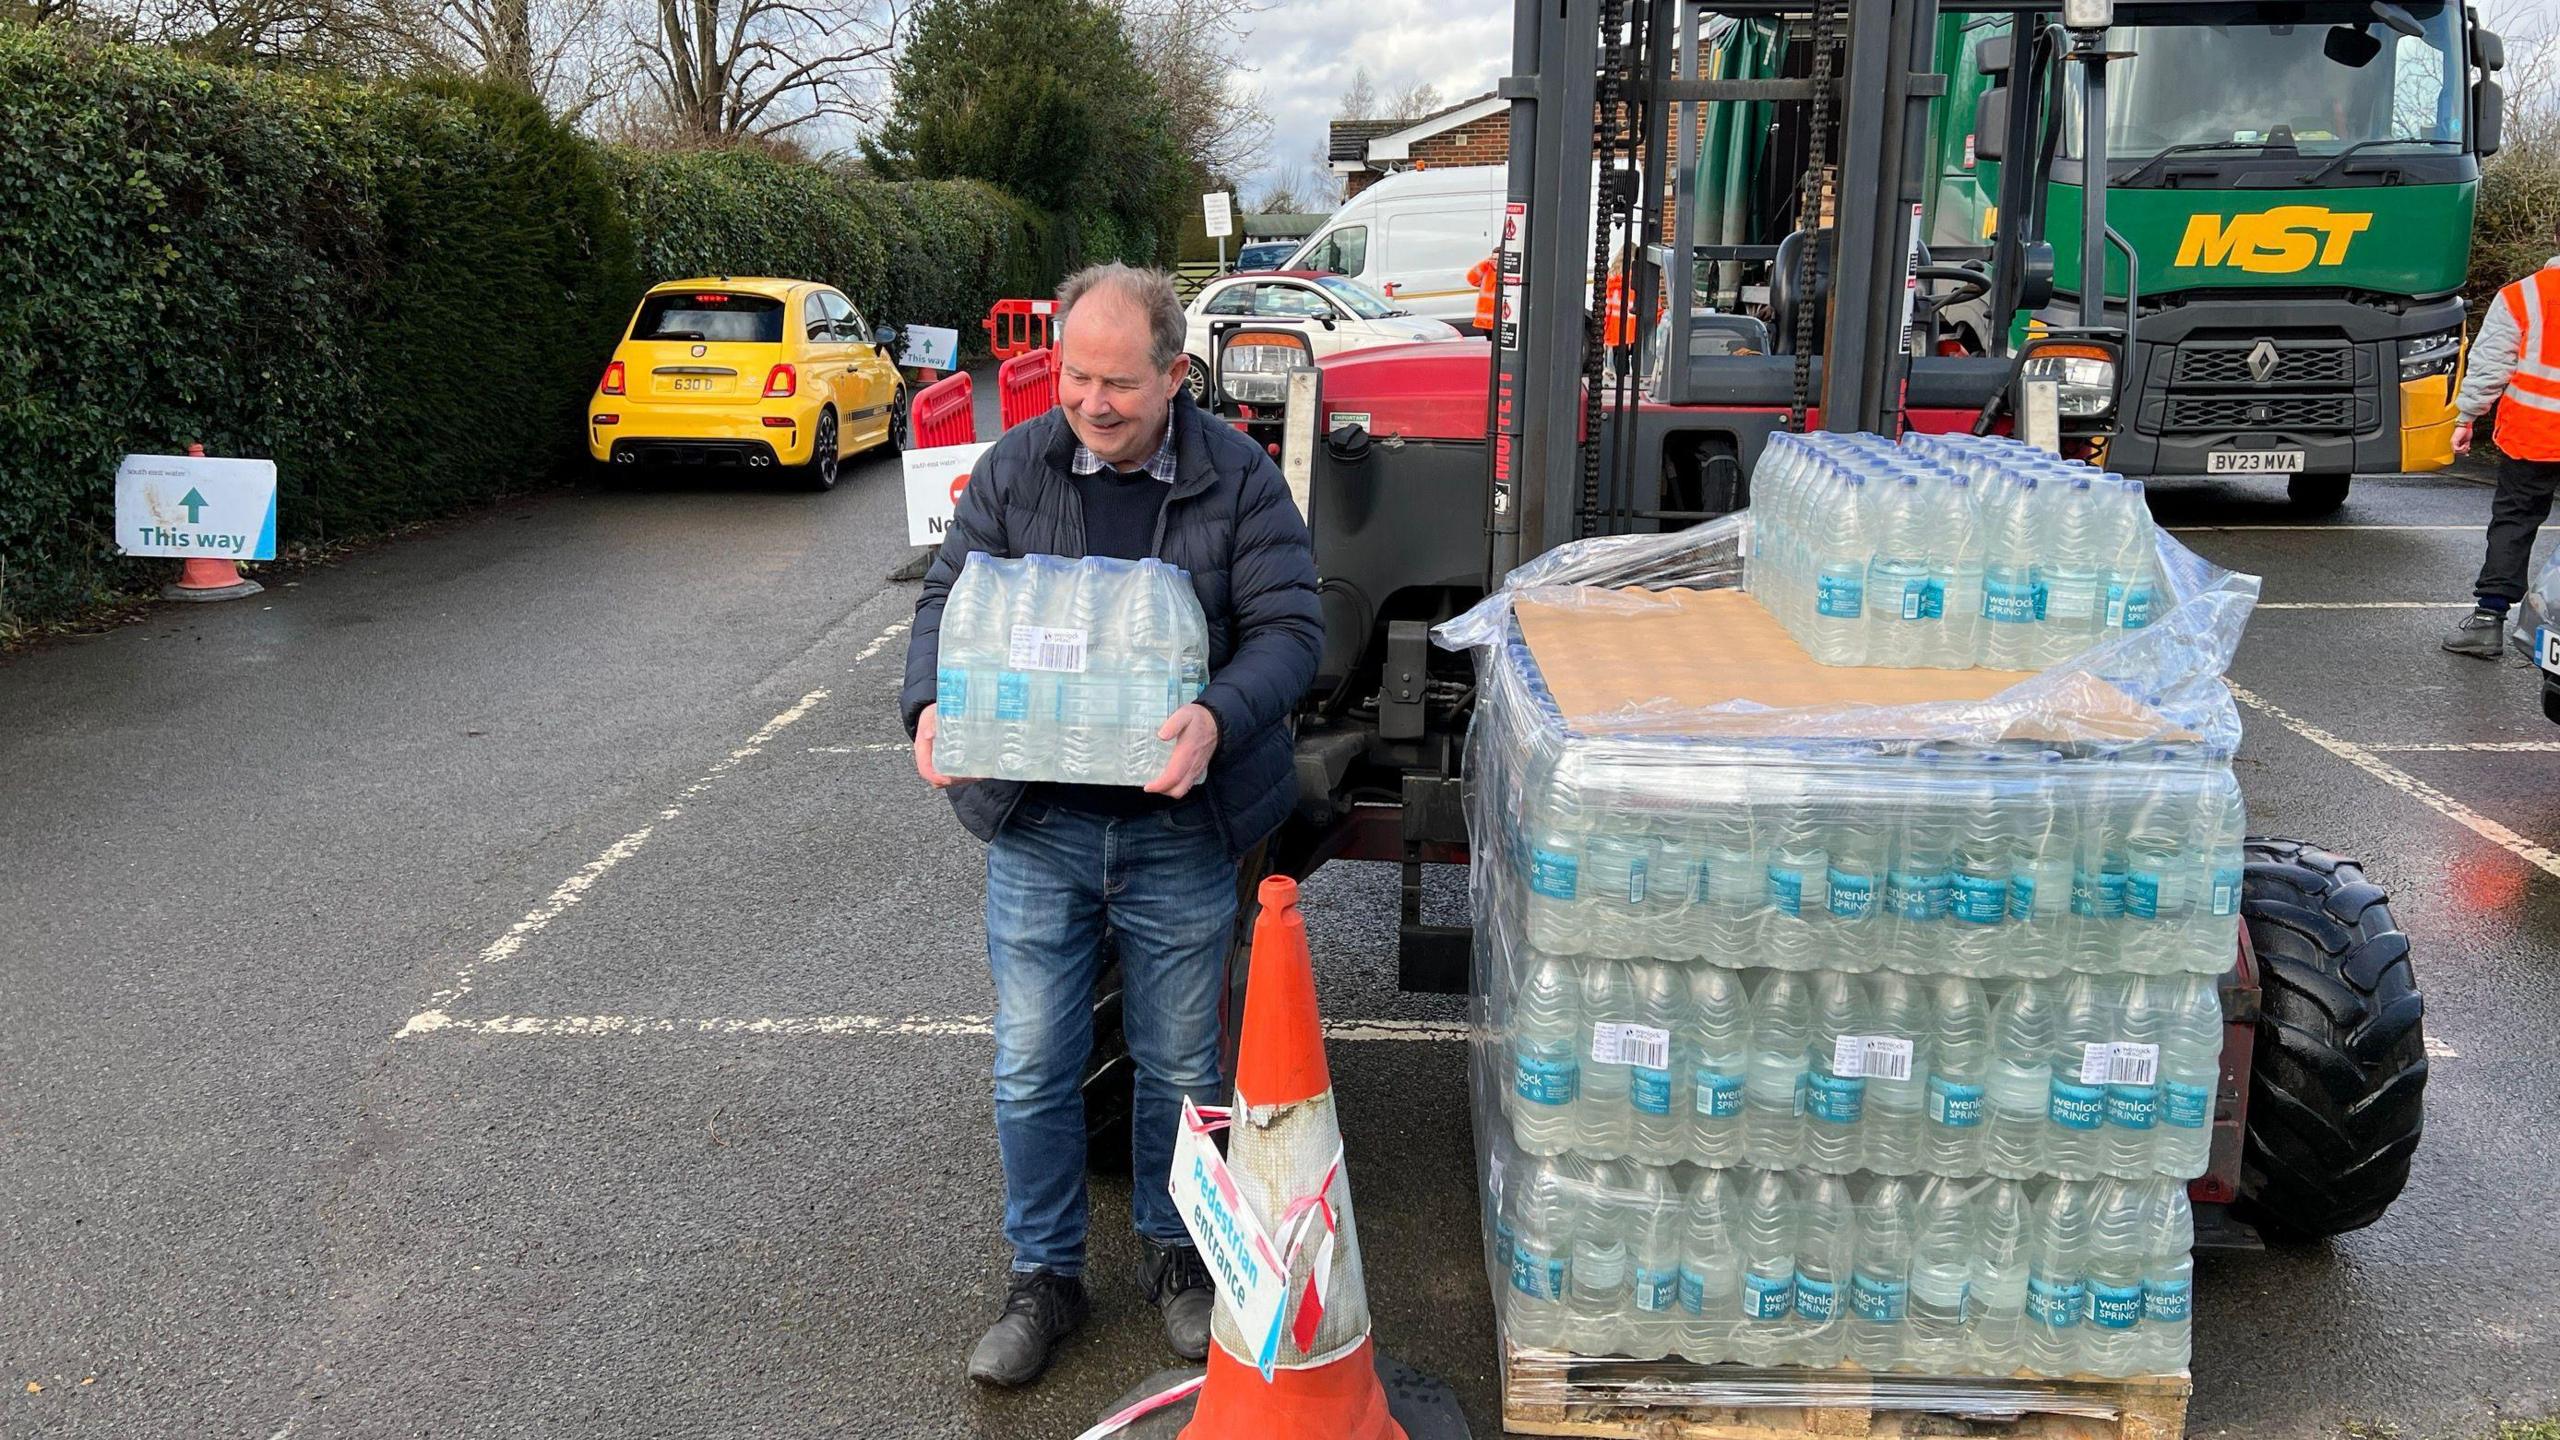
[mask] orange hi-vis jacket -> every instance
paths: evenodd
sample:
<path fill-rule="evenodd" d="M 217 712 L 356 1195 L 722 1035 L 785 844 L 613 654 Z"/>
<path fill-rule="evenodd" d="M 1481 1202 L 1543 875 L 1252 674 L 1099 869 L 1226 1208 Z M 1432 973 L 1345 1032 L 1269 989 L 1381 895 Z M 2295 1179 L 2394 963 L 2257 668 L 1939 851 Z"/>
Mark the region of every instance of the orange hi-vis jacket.
<path fill-rule="evenodd" d="M 2498 448 L 2507 455 L 2524 460 L 2560 462 L 2560 257 L 2545 267 L 2500 289 L 2467 356 L 2465 375 L 2456 406 L 2465 420 L 2475 420 L 2494 403 L 2501 404 L 2496 433 Z"/>

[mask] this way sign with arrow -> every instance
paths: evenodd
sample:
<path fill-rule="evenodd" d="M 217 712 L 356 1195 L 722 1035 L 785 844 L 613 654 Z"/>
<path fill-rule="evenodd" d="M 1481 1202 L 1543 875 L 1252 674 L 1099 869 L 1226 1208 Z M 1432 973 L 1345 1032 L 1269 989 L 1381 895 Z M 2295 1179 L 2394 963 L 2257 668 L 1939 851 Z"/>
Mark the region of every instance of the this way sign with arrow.
<path fill-rule="evenodd" d="M 273 461 L 194 456 L 128 455 L 117 475 L 117 533 L 120 551 L 126 555 L 243 560 L 273 560 L 276 543 L 277 472 Z"/>

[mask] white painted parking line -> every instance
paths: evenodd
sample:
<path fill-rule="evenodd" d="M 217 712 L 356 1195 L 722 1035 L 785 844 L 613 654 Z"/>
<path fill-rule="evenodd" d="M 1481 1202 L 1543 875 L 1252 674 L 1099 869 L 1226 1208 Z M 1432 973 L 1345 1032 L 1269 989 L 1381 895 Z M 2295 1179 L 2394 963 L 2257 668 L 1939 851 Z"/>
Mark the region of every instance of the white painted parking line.
<path fill-rule="evenodd" d="M 666 1017 L 614 1015 L 548 1016 L 511 1015 L 471 1019 L 433 1012 L 414 1018 L 402 1035 L 448 1033 L 511 1037 L 592 1037 L 666 1035 L 809 1037 L 895 1036 L 934 1038 L 993 1036 L 991 1015 L 875 1015 L 859 1014 L 733 1017 Z M 1324 1021 L 1325 1035 L 1332 1040 L 1449 1043 L 1468 1039 L 1469 1028 L 1463 1024 L 1392 1019 L 1359 1019 Z"/>
<path fill-rule="evenodd" d="M 2471 609 L 2473 601 L 2418 600 L 2414 601 L 2350 601 L 2260 602 L 2252 608 L 2263 611 L 2301 611 Z"/>
<path fill-rule="evenodd" d="M 2254 524 L 2168 527 L 2172 533 L 2301 532 L 2337 532 L 2341 533 L 2407 531 L 2413 532 L 2452 531 L 2485 532 L 2485 522 L 2468 524 Z"/>
<path fill-rule="evenodd" d="M 912 742 L 876 742 L 859 745 L 808 746 L 808 754 L 843 754 L 901 752 L 912 750 Z"/>
<path fill-rule="evenodd" d="M 2369 747 L 2343 739 L 2264 700 L 2238 684 L 2228 686 L 2236 700 L 2273 718 L 2291 731 L 2548 874 L 2560 879 L 2560 855 L 2470 808 L 2461 801 L 2383 760 Z"/>
<path fill-rule="evenodd" d="M 2432 1059 L 2453 1059 L 2460 1058 L 2460 1052 L 2450 1044 L 2429 1036 L 2423 1042 L 2426 1055 Z"/>
<path fill-rule="evenodd" d="M 610 872 L 646 846 L 659 825 L 679 818 L 687 805 L 744 762 L 760 754 L 778 734 L 828 698 L 831 692 L 823 688 L 811 691 L 778 714 L 676 795 L 650 822 L 625 835 L 569 877 L 462 968 L 451 985 L 431 996 L 426 1008 L 406 1022 L 395 1038 L 429 1032 L 452 1024 L 446 1009 L 471 991 L 474 980 L 485 968 L 506 961 L 576 904 Z M 910 627 L 911 620 L 894 621 L 864 646 L 853 661 L 857 666 L 874 657 Z"/>
<path fill-rule="evenodd" d="M 2479 742 L 2420 742 L 2367 744 L 2363 747 L 2369 751 L 2395 753 L 2560 753 L 2560 741 L 2483 741 Z"/>

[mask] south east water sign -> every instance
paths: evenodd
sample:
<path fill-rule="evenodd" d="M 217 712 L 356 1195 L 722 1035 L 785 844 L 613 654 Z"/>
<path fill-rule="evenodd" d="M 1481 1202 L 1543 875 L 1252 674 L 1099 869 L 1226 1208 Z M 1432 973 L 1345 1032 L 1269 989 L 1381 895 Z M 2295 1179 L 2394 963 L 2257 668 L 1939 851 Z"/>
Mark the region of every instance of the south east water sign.
<path fill-rule="evenodd" d="M 277 511 L 277 470 L 272 460 L 136 454 L 125 457 L 116 476 L 117 539 L 120 551 L 127 556 L 259 560 L 275 558 Z"/>

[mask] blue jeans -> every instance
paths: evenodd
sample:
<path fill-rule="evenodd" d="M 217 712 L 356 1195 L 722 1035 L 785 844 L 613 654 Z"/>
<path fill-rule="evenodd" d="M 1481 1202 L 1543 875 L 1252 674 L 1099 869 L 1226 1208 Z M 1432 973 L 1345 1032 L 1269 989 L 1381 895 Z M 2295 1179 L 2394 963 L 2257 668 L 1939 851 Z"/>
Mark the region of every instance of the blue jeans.
<path fill-rule="evenodd" d="M 1162 1244 L 1190 1243 L 1167 1186 L 1182 1097 L 1210 1105 L 1226 1101 L 1220 1066 L 1220 1006 L 1237 902 L 1237 875 L 1205 796 L 1135 818 L 1113 819 L 1027 798 L 988 848 L 985 910 L 990 962 L 996 993 L 995 1117 L 1006 1183 L 1005 1234 L 1014 1251 L 1013 1269 L 1082 1273 L 1087 1228 L 1086 1137 L 1082 1084 L 1092 1045 L 1091 1012 L 1106 927 L 1115 937 L 1123 976 L 1123 1026 L 1136 1073 L 1132 1146 L 1133 1212 L 1138 1233 Z"/>

